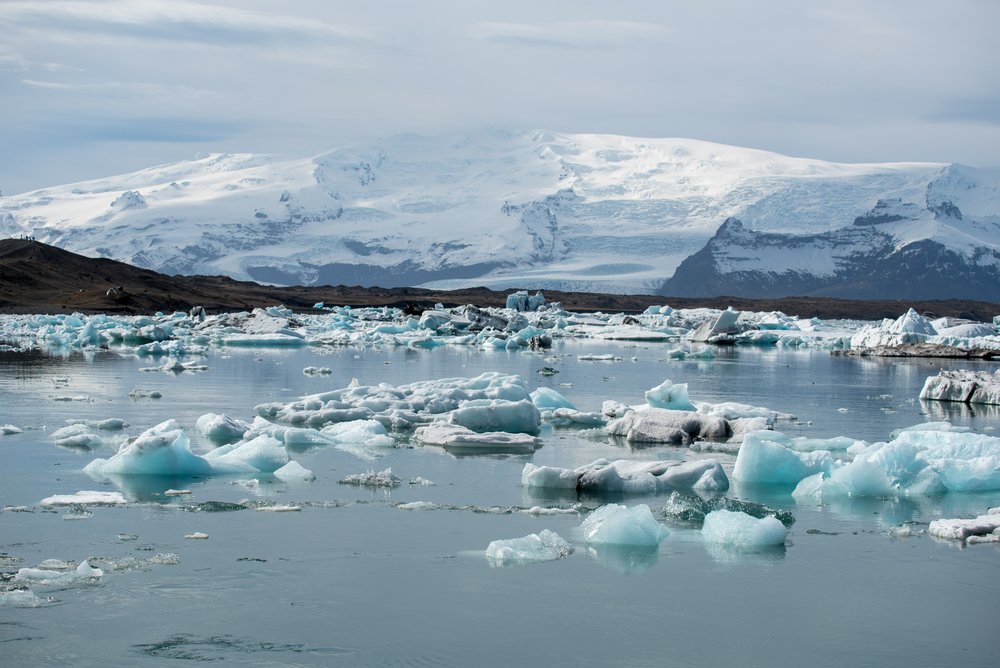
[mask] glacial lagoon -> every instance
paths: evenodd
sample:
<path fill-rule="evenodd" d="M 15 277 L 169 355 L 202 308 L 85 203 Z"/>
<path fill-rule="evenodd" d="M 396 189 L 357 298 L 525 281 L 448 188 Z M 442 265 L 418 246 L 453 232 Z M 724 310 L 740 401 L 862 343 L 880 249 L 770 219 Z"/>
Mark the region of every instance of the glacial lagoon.
<path fill-rule="evenodd" d="M 212 412 L 251 422 L 259 404 L 278 404 L 352 385 L 404 384 L 497 372 L 521 378 L 526 389 L 552 388 L 585 413 L 600 413 L 607 400 L 633 405 L 666 380 L 687 386 L 692 401 L 738 402 L 796 416 L 772 425 L 787 436 L 887 441 L 895 430 L 937 420 L 984 435 L 1000 436 L 1000 407 L 917 400 L 925 379 L 943 369 L 995 370 L 995 363 L 964 360 L 869 358 L 832 355 L 826 347 L 716 346 L 686 342 L 556 337 L 545 350 L 459 345 L 214 346 L 182 359 L 205 370 L 150 370 L 167 359 L 136 355 L 133 348 L 8 349 L 0 353 L 0 421 L 21 431 L 0 436 L 0 572 L 0 638 L 5 665 L 164 666 L 224 659 L 241 665 L 448 666 L 876 665 L 885 666 L 997 665 L 999 544 L 967 544 L 926 534 L 933 519 L 974 517 L 1000 505 L 1000 491 L 832 498 L 815 504 L 791 496 L 795 485 L 748 485 L 732 477 L 736 448 L 631 443 L 595 429 L 542 422 L 535 452 L 453 451 L 392 432 L 393 444 L 288 445 L 288 455 L 316 477 L 309 480 L 243 473 L 194 477 L 146 475 L 93 476 L 83 469 L 156 424 L 175 419 L 197 454 L 216 448 L 195 427 L 199 417 Z M 573 469 L 597 460 L 705 460 L 718 460 L 732 484 L 725 492 L 588 494 L 522 485 L 525 464 Z M 781 545 L 746 549 L 706 540 L 689 510 L 723 497 L 794 518 Z M 667 535 L 653 547 L 587 543 L 581 524 L 606 502 L 648 507 Z M 511 565 L 486 558 L 488 544 L 547 531 L 557 533 L 572 549 L 551 562 Z M 82 447 L 57 446 L 51 435 L 70 420 L 99 421 L 114 418 L 129 424 Z M 42 499 L 81 491 L 119 493 L 125 502 L 113 505 L 42 505 Z M 399 481 L 392 488 L 340 484 L 347 476 L 389 470 Z M 35 581 L 14 574 L 46 563 L 59 576 Z M 74 574 L 83 559 L 102 576 Z"/>

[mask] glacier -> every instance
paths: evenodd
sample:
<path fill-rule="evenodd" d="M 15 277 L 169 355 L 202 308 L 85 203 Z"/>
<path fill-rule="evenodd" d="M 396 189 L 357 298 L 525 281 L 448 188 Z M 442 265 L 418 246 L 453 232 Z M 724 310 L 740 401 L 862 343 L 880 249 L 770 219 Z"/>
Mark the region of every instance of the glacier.
<path fill-rule="evenodd" d="M 830 275 L 847 252 L 836 250 L 847 243 L 860 254 L 877 244 L 899 253 L 929 243 L 968 269 L 996 266 L 1000 231 L 1000 180 L 996 171 L 936 163 L 841 164 L 687 139 L 498 130 L 443 137 L 392 136 L 375 145 L 342 147 L 311 157 L 292 159 L 250 154 L 219 154 L 115 176 L 8 196 L 0 200 L 0 235 L 24 235 L 93 257 L 108 257 L 166 273 L 226 275 L 276 284 L 339 284 L 451 288 L 471 286 L 653 294 L 695 255 L 728 219 L 737 219 L 771 241 L 763 246 L 732 243 L 723 270 L 795 277 L 798 281 Z M 778 233 L 799 236 L 774 242 Z M 519 297 L 510 306 L 530 305 Z"/>

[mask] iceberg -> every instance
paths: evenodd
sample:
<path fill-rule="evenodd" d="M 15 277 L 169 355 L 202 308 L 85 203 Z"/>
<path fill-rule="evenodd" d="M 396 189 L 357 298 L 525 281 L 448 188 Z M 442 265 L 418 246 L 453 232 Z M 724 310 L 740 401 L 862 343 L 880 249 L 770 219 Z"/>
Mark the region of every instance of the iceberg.
<path fill-rule="evenodd" d="M 972 519 L 938 519 L 931 522 L 928 528 L 928 533 L 939 538 L 962 541 L 970 543 L 987 542 L 1000 542 L 1000 514 L 985 514 Z"/>
<path fill-rule="evenodd" d="M 126 499 L 121 493 L 117 492 L 85 491 L 79 491 L 71 495 L 56 495 L 44 498 L 40 501 L 40 505 L 44 507 L 87 505 L 122 505 L 126 504 Z"/>
<path fill-rule="evenodd" d="M 609 504 L 600 507 L 586 517 L 581 526 L 585 541 L 592 544 L 643 547 L 656 547 L 670 533 L 656 521 L 647 505 L 640 504 L 630 508 L 620 504 Z"/>
<path fill-rule="evenodd" d="M 199 417 L 196 422 L 196 429 L 211 442 L 217 444 L 227 444 L 240 440 L 249 429 L 250 425 L 243 421 L 235 419 L 225 414 L 208 413 Z"/>
<path fill-rule="evenodd" d="M 344 484 L 371 487 L 384 487 L 389 488 L 401 485 L 401 479 L 393 474 L 390 467 L 384 470 L 377 472 L 373 470 L 369 470 L 363 473 L 349 475 L 339 481 L 340 484 Z"/>
<path fill-rule="evenodd" d="M 512 401 L 501 399 L 477 399 L 462 402 L 458 408 L 451 412 L 450 421 L 454 424 L 479 432 L 499 431 L 517 433 L 538 434 L 541 420 L 540 413 L 530 399 Z"/>
<path fill-rule="evenodd" d="M 759 519 L 745 513 L 725 510 L 715 510 L 706 515 L 702 529 L 702 535 L 706 542 L 722 545 L 741 550 L 749 550 L 771 546 L 784 545 L 788 530 L 776 517 L 768 516 Z"/>
<path fill-rule="evenodd" d="M 953 371 L 941 370 L 938 375 L 927 377 L 918 397 L 923 400 L 928 400 L 983 404 L 1000 405 L 1000 371 L 995 372 L 959 370 Z"/>
<path fill-rule="evenodd" d="M 601 459 L 575 469 L 563 469 L 526 463 L 522 471 L 521 480 L 523 486 L 530 488 L 558 490 L 575 490 L 579 492 L 595 494 L 620 493 L 652 493 L 677 490 L 724 491 L 729 488 L 729 481 L 719 461 L 709 459 L 686 461 L 671 460 L 661 461 L 640 461 L 622 460 L 610 461 Z"/>
<path fill-rule="evenodd" d="M 83 560 L 75 569 L 68 571 L 43 568 L 21 568 L 13 577 L 14 582 L 23 582 L 57 587 L 76 584 L 81 581 L 94 580 L 101 578 L 104 574 L 101 569 L 91 567 L 87 560 Z"/>
<path fill-rule="evenodd" d="M 811 475 L 830 471 L 833 465 L 833 459 L 829 451 L 799 452 L 793 449 L 791 439 L 778 432 L 760 431 L 747 434 L 739 451 L 733 471 L 733 477 L 745 483 L 760 484 L 794 484 Z"/>
<path fill-rule="evenodd" d="M 486 555 L 493 565 L 525 564 L 556 560 L 570 555 L 574 550 L 572 545 L 553 531 L 546 529 L 538 533 L 530 534 L 521 538 L 491 541 L 486 550 Z"/>
<path fill-rule="evenodd" d="M 627 411 L 623 416 L 609 423 L 607 427 L 609 435 L 624 437 L 629 443 L 662 443 L 686 445 L 695 440 L 726 441 L 732 434 L 731 426 L 722 418 L 704 415 L 691 411 L 658 408 L 641 408 L 637 410 Z"/>
<path fill-rule="evenodd" d="M 645 392 L 645 398 L 649 407 L 685 411 L 692 411 L 697 410 L 688 398 L 688 387 L 687 383 L 675 384 L 666 379 L 663 383 Z"/>
<path fill-rule="evenodd" d="M 416 428 L 413 438 L 423 444 L 439 446 L 455 452 L 498 452 L 531 453 L 543 443 L 540 438 L 522 433 L 496 432 L 475 432 L 468 428 L 460 425 L 441 422 L 438 422 Z"/>
<path fill-rule="evenodd" d="M 293 460 L 273 472 L 273 476 L 287 482 L 294 481 L 314 481 L 316 477 L 314 473 L 297 462 Z"/>

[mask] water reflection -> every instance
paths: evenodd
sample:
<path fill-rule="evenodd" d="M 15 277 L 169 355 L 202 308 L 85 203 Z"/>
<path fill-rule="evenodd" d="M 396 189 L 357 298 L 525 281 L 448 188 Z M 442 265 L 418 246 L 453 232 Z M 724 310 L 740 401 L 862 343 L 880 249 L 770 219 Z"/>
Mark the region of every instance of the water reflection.
<path fill-rule="evenodd" d="M 130 475 L 108 474 L 100 479 L 109 481 L 119 488 L 126 497 L 133 502 L 146 503 L 150 502 L 161 503 L 177 503 L 178 497 L 169 496 L 164 493 L 170 490 L 182 490 L 187 489 L 193 484 L 199 484 L 204 482 L 207 478 L 199 477 L 163 475 Z"/>
<path fill-rule="evenodd" d="M 738 548 L 730 545 L 714 543 L 705 543 L 706 552 L 713 561 L 720 564 L 751 564 L 774 565 L 784 560 L 786 552 L 785 545 L 762 546 L 750 549 L 744 548 Z"/>
<path fill-rule="evenodd" d="M 650 569 L 657 563 L 659 555 L 659 548 L 655 546 L 593 545 L 587 547 L 587 553 L 605 567 L 612 571 L 621 575 L 632 575 L 644 573 Z"/>
<path fill-rule="evenodd" d="M 994 420 L 1000 420 L 1000 406 L 988 404 L 969 404 L 961 402 L 932 401 L 920 399 L 919 403 L 921 412 L 932 421 L 947 421 L 954 422 L 978 418 Z"/>

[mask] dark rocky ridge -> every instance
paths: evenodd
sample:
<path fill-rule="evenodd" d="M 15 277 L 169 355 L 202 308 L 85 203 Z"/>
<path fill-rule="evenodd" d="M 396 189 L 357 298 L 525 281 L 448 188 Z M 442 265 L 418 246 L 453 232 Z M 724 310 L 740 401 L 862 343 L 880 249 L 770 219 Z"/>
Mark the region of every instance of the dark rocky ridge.
<path fill-rule="evenodd" d="M 188 309 L 199 304 L 211 312 L 242 310 L 281 303 L 297 311 L 309 311 L 317 301 L 332 305 L 367 306 L 396 305 L 416 312 L 440 302 L 448 307 L 465 304 L 503 306 L 510 291 L 500 292 L 482 288 L 448 291 L 436 291 L 417 288 L 365 288 L 358 286 L 308 286 L 278 287 L 234 280 L 223 276 L 170 276 L 107 259 L 88 258 L 44 243 L 9 239 L 0 241 L 0 313 L 65 313 L 69 312 L 135 314 Z M 973 300 L 904 301 L 858 301 L 817 297 L 788 297 L 777 299 L 755 299 L 727 296 L 692 298 L 651 295 L 623 295 L 545 291 L 547 301 L 560 301 L 570 311 L 641 312 L 651 305 L 669 304 L 677 308 L 707 307 L 762 311 L 778 310 L 803 317 L 875 319 L 898 316 L 911 307 L 928 315 L 958 317 L 987 321 L 1000 312 L 1000 304 Z"/>

